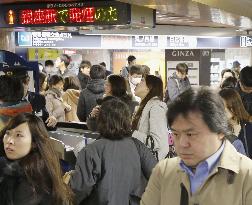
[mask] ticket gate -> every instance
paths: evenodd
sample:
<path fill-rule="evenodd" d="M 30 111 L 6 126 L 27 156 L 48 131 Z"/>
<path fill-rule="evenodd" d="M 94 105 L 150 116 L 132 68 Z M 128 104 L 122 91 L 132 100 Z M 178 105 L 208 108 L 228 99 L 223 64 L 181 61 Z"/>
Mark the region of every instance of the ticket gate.
<path fill-rule="evenodd" d="M 86 123 L 75 123 L 61 122 L 57 124 L 57 130 L 53 131 L 49 131 L 49 135 L 53 144 L 54 148 L 58 154 L 60 159 L 64 160 L 72 165 L 74 165 L 76 161 L 76 155 L 77 157 L 79 151 L 88 144 L 92 143 L 95 139 L 99 138 L 99 133 L 92 132 L 88 130 L 85 124 Z"/>

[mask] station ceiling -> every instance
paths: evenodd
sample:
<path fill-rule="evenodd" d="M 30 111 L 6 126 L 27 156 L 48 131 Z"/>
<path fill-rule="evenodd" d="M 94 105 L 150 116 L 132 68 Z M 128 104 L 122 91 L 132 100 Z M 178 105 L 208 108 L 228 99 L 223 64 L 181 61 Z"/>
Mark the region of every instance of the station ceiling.
<path fill-rule="evenodd" d="M 118 1 L 138 5 L 156 9 L 156 21 L 158 26 L 166 25 L 184 26 L 197 27 L 218 28 L 222 28 L 233 29 L 240 32 L 247 33 L 251 30 L 252 32 L 252 14 L 251 10 L 252 6 L 252 1 L 250 0 L 184 0 L 116 0 Z M 0 0 L 0 4 L 10 3 L 33 2 L 44 2 L 46 1 L 32 0 L 27 1 L 23 0 Z M 46 2 L 70 2 L 74 0 L 50 0 Z"/>

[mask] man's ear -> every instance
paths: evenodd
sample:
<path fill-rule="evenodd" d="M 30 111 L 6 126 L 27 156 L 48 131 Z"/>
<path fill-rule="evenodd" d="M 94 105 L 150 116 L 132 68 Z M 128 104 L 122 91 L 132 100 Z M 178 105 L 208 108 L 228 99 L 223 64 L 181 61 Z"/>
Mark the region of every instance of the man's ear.
<path fill-rule="evenodd" d="M 225 138 L 225 135 L 221 133 L 219 133 L 218 136 L 219 139 L 222 140 Z"/>

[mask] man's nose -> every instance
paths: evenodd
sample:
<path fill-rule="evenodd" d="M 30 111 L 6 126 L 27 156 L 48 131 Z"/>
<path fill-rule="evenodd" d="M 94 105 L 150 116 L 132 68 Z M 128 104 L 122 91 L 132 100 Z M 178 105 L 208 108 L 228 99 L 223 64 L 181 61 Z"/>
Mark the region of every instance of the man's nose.
<path fill-rule="evenodd" d="M 180 139 L 179 140 L 179 145 L 183 147 L 188 147 L 189 145 L 189 140 L 187 136 L 185 135 L 181 135 Z"/>

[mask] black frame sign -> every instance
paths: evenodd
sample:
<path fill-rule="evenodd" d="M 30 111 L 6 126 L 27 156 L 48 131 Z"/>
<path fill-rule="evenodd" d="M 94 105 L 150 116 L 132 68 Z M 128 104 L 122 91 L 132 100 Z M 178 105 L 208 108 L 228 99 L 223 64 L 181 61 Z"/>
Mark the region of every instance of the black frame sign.
<path fill-rule="evenodd" d="M 1 5 L 0 12 L 0 27 L 39 27 L 62 26 L 74 26 L 97 25 L 122 25 L 129 24 L 131 19 L 130 5 L 126 3 L 117 2 L 113 1 L 100 1 L 88 2 L 83 2 L 51 3 L 39 3 L 7 4 Z"/>

